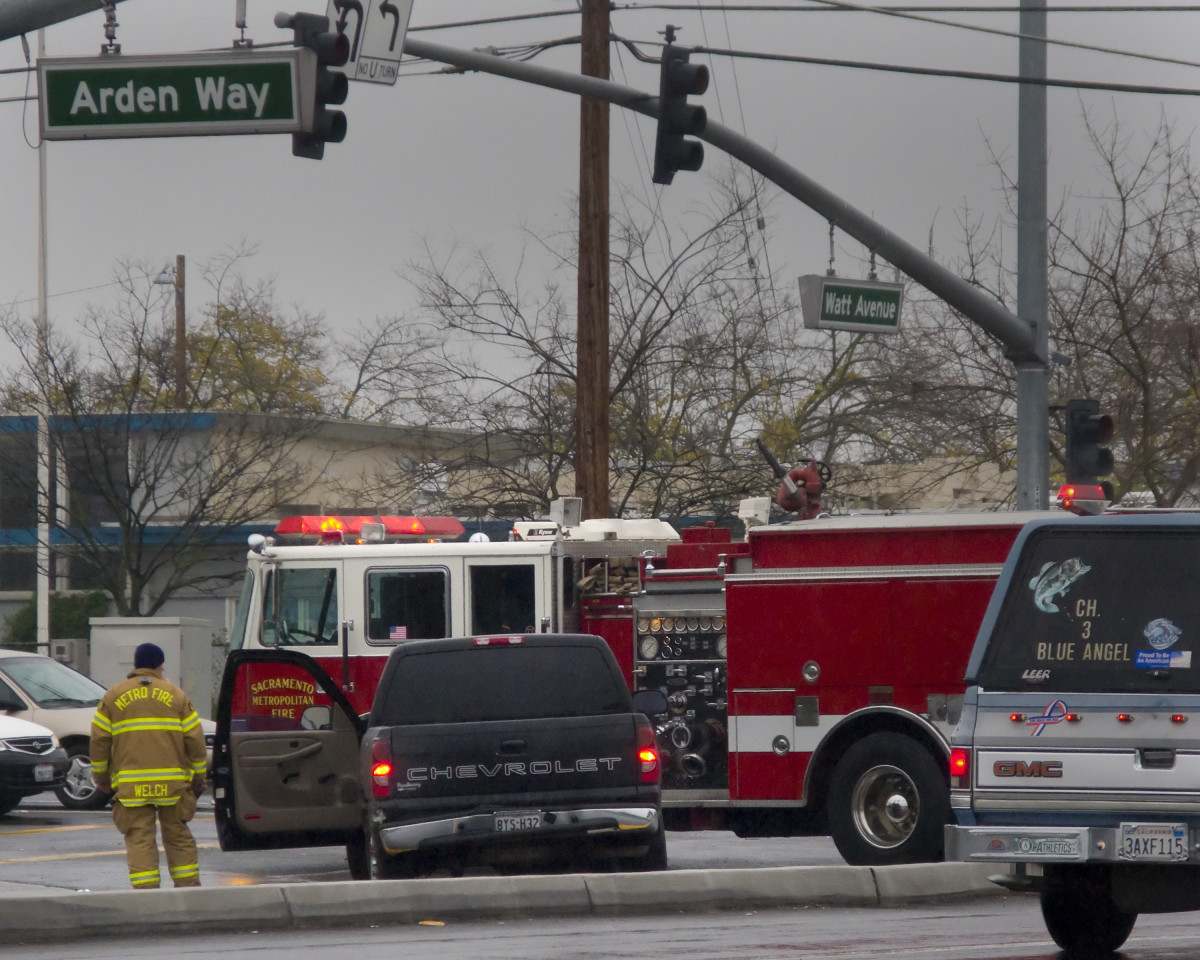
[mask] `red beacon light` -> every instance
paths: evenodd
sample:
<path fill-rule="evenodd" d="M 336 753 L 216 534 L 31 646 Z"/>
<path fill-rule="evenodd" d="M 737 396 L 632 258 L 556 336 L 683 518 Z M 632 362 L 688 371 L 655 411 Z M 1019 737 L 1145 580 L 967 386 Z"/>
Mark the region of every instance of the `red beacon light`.
<path fill-rule="evenodd" d="M 1065 484 L 1058 489 L 1057 502 L 1060 507 L 1070 512 L 1080 515 L 1094 515 L 1102 513 L 1107 507 L 1110 502 L 1102 485 L 1096 484 Z"/>
<path fill-rule="evenodd" d="M 340 543 L 377 543 L 403 541 L 433 541 L 456 538 L 466 531 L 463 525 L 453 517 L 309 515 L 282 517 L 275 529 L 275 535 L 323 544 Z"/>

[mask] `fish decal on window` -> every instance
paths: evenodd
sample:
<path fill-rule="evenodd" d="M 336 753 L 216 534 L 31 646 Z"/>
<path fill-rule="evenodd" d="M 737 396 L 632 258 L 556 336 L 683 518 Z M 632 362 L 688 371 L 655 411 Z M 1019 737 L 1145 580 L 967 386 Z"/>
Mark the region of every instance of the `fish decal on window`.
<path fill-rule="evenodd" d="M 1077 557 L 1065 560 L 1059 563 L 1048 562 L 1044 564 L 1037 576 L 1031 579 L 1029 586 L 1034 592 L 1034 602 L 1039 610 L 1049 613 L 1059 612 L 1059 607 L 1053 602 L 1056 597 L 1064 597 L 1072 585 L 1092 568 Z"/>

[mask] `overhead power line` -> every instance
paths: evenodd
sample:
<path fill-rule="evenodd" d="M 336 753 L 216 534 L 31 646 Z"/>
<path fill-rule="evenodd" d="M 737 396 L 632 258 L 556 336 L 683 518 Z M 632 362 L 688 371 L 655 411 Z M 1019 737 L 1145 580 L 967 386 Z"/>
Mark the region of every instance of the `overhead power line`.
<path fill-rule="evenodd" d="M 927 76 L 944 77 L 1005 83 L 1042 85 L 1052 87 L 1146 94 L 1193 96 L 1200 95 L 1200 89 L 1161 86 L 1044 78 L 1033 79 L 1016 75 L 930 68 L 837 59 L 696 47 L 694 51 L 718 56 L 800 63 Z"/>

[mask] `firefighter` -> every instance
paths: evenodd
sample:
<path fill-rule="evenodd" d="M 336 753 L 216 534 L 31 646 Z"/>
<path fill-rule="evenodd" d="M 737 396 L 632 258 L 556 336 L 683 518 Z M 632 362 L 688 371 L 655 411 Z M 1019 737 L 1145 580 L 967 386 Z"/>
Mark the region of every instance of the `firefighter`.
<path fill-rule="evenodd" d="M 175 887 L 200 886 L 197 846 L 188 825 L 196 810 L 196 799 L 206 788 L 206 747 L 198 715 L 185 691 L 164 679 L 164 652 L 154 643 L 143 643 L 134 650 L 134 669 L 127 678 L 108 689 L 97 708 L 91 727 L 90 755 L 96 788 L 113 796 L 113 822 L 125 839 L 130 883 L 136 889 L 152 889 L 160 887 L 156 821 L 161 830 L 170 875 Z"/>

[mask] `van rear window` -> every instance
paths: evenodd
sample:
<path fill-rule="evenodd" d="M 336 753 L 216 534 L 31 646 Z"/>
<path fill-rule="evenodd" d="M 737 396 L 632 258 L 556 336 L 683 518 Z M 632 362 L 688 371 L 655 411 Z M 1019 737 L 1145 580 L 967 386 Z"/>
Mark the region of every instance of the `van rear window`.
<path fill-rule="evenodd" d="M 597 647 L 528 646 L 524 647 L 481 647 L 404 656 L 393 673 L 386 696 L 377 696 L 371 724 L 392 725 L 575 717 L 628 712 L 631 708 L 629 690 Z"/>
<path fill-rule="evenodd" d="M 1125 530 L 1103 529 L 1069 531 L 1057 528 L 1029 538 L 975 682 L 989 689 L 1021 689 L 1040 686 L 1070 692 L 1123 692 L 1200 691 L 1200 542 L 1194 532 L 1142 528 Z"/>

